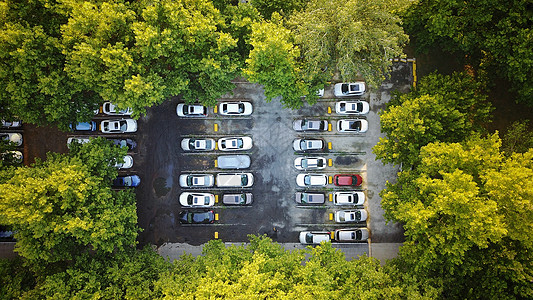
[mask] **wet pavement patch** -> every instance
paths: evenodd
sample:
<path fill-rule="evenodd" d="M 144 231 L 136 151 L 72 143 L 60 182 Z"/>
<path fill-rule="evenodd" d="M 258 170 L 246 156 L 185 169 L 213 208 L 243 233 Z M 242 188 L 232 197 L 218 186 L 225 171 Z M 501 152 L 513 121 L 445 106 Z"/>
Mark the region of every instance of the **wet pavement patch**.
<path fill-rule="evenodd" d="M 169 181 L 172 182 L 172 181 L 162 177 L 157 177 L 154 181 L 153 186 L 155 193 L 157 197 L 162 197 L 168 194 L 171 189 L 172 185 L 171 183 L 169 188 L 169 186 L 167 185 Z"/>

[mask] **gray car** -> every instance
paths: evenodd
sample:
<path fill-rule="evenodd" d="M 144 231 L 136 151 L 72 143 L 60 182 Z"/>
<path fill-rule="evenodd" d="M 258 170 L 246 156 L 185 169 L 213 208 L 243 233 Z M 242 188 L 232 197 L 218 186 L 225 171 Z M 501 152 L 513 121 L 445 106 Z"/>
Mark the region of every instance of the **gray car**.
<path fill-rule="evenodd" d="M 324 204 L 325 200 L 325 195 L 321 193 L 315 193 L 297 192 L 295 195 L 295 201 L 300 204 Z"/>
<path fill-rule="evenodd" d="M 217 161 L 217 167 L 221 169 L 242 169 L 249 168 L 250 164 L 250 157 L 247 155 L 225 155 L 221 156 L 218 156 Z"/>
<path fill-rule="evenodd" d="M 225 194 L 224 193 L 222 202 L 226 205 L 248 205 L 252 203 L 253 201 L 253 197 L 252 193 L 240 193 L 238 194 Z"/>

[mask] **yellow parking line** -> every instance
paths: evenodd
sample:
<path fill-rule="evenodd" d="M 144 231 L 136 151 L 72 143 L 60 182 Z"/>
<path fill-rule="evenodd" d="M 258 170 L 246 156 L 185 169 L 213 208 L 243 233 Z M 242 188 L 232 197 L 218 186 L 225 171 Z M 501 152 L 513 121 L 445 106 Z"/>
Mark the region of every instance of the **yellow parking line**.
<path fill-rule="evenodd" d="M 328 125 L 328 131 L 332 131 L 332 125 L 330 122 Z"/>
<path fill-rule="evenodd" d="M 333 220 L 333 213 L 329 213 L 329 220 Z"/>
<path fill-rule="evenodd" d="M 215 220 L 218 221 L 219 219 L 219 215 L 217 212 L 215 215 Z"/>
<path fill-rule="evenodd" d="M 217 239 L 218 239 L 219 235 L 219 233 L 215 231 L 214 234 L 214 238 Z"/>
<path fill-rule="evenodd" d="M 217 132 L 218 130 L 218 125 L 216 122 L 214 125 L 214 131 Z"/>
<path fill-rule="evenodd" d="M 331 106 L 330 108 L 328 105 L 328 114 L 331 114 L 332 112 Z"/>
<path fill-rule="evenodd" d="M 214 161 L 215 167 L 218 167 L 218 161 L 216 160 Z"/>
<path fill-rule="evenodd" d="M 332 176 L 328 176 L 329 180 L 329 184 L 331 184 L 333 181 Z"/>
<path fill-rule="evenodd" d="M 329 201 L 332 202 L 333 198 L 333 194 L 330 193 L 329 196 Z"/>
<path fill-rule="evenodd" d="M 218 195 L 215 195 L 215 203 L 218 203 L 218 197 L 219 199 Z"/>
<path fill-rule="evenodd" d="M 328 166 L 330 166 L 331 168 L 332 164 L 332 159 L 330 159 L 332 158 L 328 159 Z"/>
<path fill-rule="evenodd" d="M 331 150 L 332 148 L 332 143 L 330 142 L 328 142 L 328 149 Z"/>
<path fill-rule="evenodd" d="M 214 112 L 216 115 L 218 108 L 218 106 L 215 106 L 214 108 Z"/>

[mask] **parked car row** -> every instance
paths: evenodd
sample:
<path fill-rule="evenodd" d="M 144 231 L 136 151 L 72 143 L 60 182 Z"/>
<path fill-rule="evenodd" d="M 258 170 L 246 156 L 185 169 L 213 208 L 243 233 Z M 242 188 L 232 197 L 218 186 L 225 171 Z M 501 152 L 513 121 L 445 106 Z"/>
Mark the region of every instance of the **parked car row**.
<path fill-rule="evenodd" d="M 0 132 L 0 140 L 7 142 L 11 144 L 16 147 L 21 147 L 23 143 L 23 137 L 22 133 L 14 132 Z M 23 153 L 18 150 L 11 150 L 0 153 L 0 160 L 4 161 L 4 162 L 8 161 L 14 164 L 19 164 L 23 162 Z M 1 120 L 1 128 L 8 130 L 19 130 L 22 126 L 22 122 L 17 120 Z"/>
<path fill-rule="evenodd" d="M 200 189 L 217 187 L 222 188 L 242 188 L 251 187 L 255 181 L 252 173 L 219 173 L 215 175 L 211 174 L 202 174 L 186 173 L 179 176 L 179 183 L 182 188 Z M 186 209 L 180 212 L 179 221 L 183 224 L 209 224 L 215 222 L 215 213 L 211 210 L 206 211 L 188 210 L 214 207 L 216 196 L 210 192 L 193 192 L 183 191 L 179 197 L 179 204 Z M 191 152 L 198 151 L 212 151 L 216 149 L 227 152 L 248 150 L 253 147 L 253 142 L 251 137 L 244 136 L 223 137 L 217 140 L 210 138 L 182 138 L 181 147 L 183 151 Z M 249 168 L 251 163 L 249 155 L 221 155 L 216 157 L 216 167 L 220 169 L 233 170 Z M 251 102 L 237 101 L 235 102 L 223 102 L 218 105 L 218 113 L 223 116 L 247 116 L 252 114 L 253 108 Z M 208 117 L 208 108 L 204 105 L 179 103 L 176 108 L 176 112 L 179 117 L 188 117 L 195 118 Z M 253 195 L 249 192 L 232 192 L 222 194 L 222 204 L 230 206 L 232 205 L 241 206 L 253 204 Z"/>
<path fill-rule="evenodd" d="M 253 114 L 253 107 L 250 102 L 240 101 L 235 102 L 223 102 L 219 104 L 218 109 L 219 113 L 224 116 L 247 116 Z M 208 109 L 206 106 L 199 104 L 191 104 L 179 103 L 176 108 L 176 112 L 179 117 L 208 117 Z"/>
<path fill-rule="evenodd" d="M 355 208 L 365 204 L 365 192 L 352 190 L 353 191 L 334 191 L 330 196 L 336 208 L 350 206 L 354 208 L 335 210 L 333 214 L 334 222 L 340 224 L 357 224 L 367 220 L 368 214 L 364 208 Z M 318 244 L 324 241 L 329 241 L 333 239 L 338 242 L 364 242 L 369 238 L 368 228 L 346 228 L 338 229 L 333 232 L 325 231 L 300 231 L 299 239 L 302 244 Z M 335 104 L 335 113 L 342 115 L 363 115 L 369 113 L 369 103 L 364 101 L 340 101 Z M 325 169 L 326 165 L 326 158 L 318 156 L 297 156 L 294 161 L 294 167 L 298 170 L 312 171 Z M 298 131 L 320 132 L 330 130 L 330 125 L 327 120 L 311 119 L 301 119 L 293 121 L 293 130 Z M 296 182 L 299 187 L 310 188 L 327 186 L 330 178 L 327 174 L 304 173 L 297 175 Z M 316 152 L 323 151 L 325 147 L 325 140 L 318 138 L 306 138 L 293 140 L 293 150 L 300 152 Z M 364 119 L 345 119 L 337 121 L 337 132 L 349 132 L 362 133 L 368 131 L 368 122 Z M 325 205 L 326 193 L 309 191 L 295 193 L 295 202 L 299 205 Z M 362 95 L 366 89 L 364 83 L 347 84 L 335 84 L 335 96 L 340 97 Z M 335 174 L 332 179 L 333 185 L 341 187 L 359 187 L 362 183 L 362 177 L 358 174 Z"/>
<path fill-rule="evenodd" d="M 220 138 L 216 143 L 214 139 L 208 138 L 186 138 L 182 139 L 181 144 L 181 148 L 185 151 L 211 151 L 215 149 L 215 147 L 222 151 L 234 151 L 247 150 L 251 149 L 253 145 L 252 138 L 245 136 L 240 137 L 230 137 Z"/>

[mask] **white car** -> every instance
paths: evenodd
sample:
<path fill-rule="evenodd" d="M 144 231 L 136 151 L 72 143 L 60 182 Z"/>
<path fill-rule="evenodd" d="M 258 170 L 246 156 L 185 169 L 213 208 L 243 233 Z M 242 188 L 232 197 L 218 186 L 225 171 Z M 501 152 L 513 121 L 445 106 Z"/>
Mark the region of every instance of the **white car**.
<path fill-rule="evenodd" d="M 215 140 L 210 138 L 202 139 L 188 138 L 184 138 L 181 142 L 181 148 L 185 151 L 210 151 L 215 149 Z"/>
<path fill-rule="evenodd" d="M 366 241 L 369 237 L 369 232 L 367 228 L 349 228 L 345 229 L 339 229 L 335 230 L 334 237 L 335 235 L 335 240 L 339 242 L 362 242 Z"/>
<path fill-rule="evenodd" d="M 215 196 L 211 193 L 198 193 L 184 192 L 180 194 L 179 200 L 180 204 L 185 207 L 210 207 L 214 205 L 215 203 Z"/>
<path fill-rule="evenodd" d="M 358 96 L 363 95 L 366 90 L 366 87 L 365 82 L 356 82 L 352 83 L 339 83 L 335 84 L 334 89 L 334 95 L 337 97 L 341 97 Z"/>
<path fill-rule="evenodd" d="M 178 116 L 183 117 L 207 117 L 208 115 L 208 111 L 207 107 L 202 105 L 196 104 L 191 105 L 182 103 L 181 103 L 177 105 L 176 111 Z"/>
<path fill-rule="evenodd" d="M 137 123 L 135 120 L 131 119 L 118 119 L 114 120 L 105 120 L 101 122 L 100 128 L 102 133 L 132 133 L 137 131 Z"/>
<path fill-rule="evenodd" d="M 324 169 L 326 166 L 326 159 L 322 157 L 297 157 L 294 162 L 294 164 L 295 168 L 299 170 L 314 169 Z"/>
<path fill-rule="evenodd" d="M 240 116 L 252 115 L 253 109 L 252 104 L 249 102 L 245 102 L 241 101 L 239 102 L 224 102 L 219 105 L 219 111 L 221 115 Z"/>
<path fill-rule="evenodd" d="M 181 187 L 185 188 L 208 187 L 212 187 L 214 184 L 214 176 L 211 174 L 181 174 L 179 178 L 179 183 Z"/>
<path fill-rule="evenodd" d="M 348 192 L 335 192 L 333 195 L 333 201 L 335 205 L 363 205 L 363 204 L 365 200 L 365 196 L 364 192 L 354 191 L 350 191 Z"/>
<path fill-rule="evenodd" d="M 242 169 L 249 168 L 250 166 L 251 161 L 249 156 L 247 155 L 222 155 L 217 157 L 217 167 L 221 169 Z"/>
<path fill-rule="evenodd" d="M 1 127 L 12 128 L 14 128 L 22 126 L 22 122 L 17 120 L 10 121 L 2 120 L 1 121 Z"/>
<path fill-rule="evenodd" d="M 127 155 L 123 157 L 123 162 L 117 162 L 115 165 L 116 168 L 121 169 L 128 169 L 132 167 L 133 165 L 133 158 L 131 155 Z"/>
<path fill-rule="evenodd" d="M 351 120 L 339 120 L 337 123 L 337 131 L 340 132 L 346 132 L 363 133 L 367 131 L 368 129 L 368 121 L 364 119 L 353 119 Z"/>
<path fill-rule="evenodd" d="M 365 101 L 340 101 L 338 102 L 337 102 L 335 107 L 337 115 L 338 114 L 354 114 L 359 115 L 366 114 L 369 112 L 370 106 L 369 108 L 369 103 Z"/>
<path fill-rule="evenodd" d="M 22 134 L 18 133 L 0 133 L 0 139 L 13 143 L 14 143 L 17 147 L 22 145 L 23 141 L 23 139 Z"/>
<path fill-rule="evenodd" d="M 222 138 L 218 140 L 218 149 L 222 151 L 229 151 L 246 150 L 251 149 L 253 145 L 251 137 L 229 137 L 225 138 Z"/>
<path fill-rule="evenodd" d="M 86 137 L 69 137 L 67 140 L 67 146 L 74 142 L 76 142 L 80 144 L 84 144 L 90 142 L 90 138 Z"/>
<path fill-rule="evenodd" d="M 328 182 L 328 178 L 326 175 L 322 174 L 298 174 L 296 179 L 297 185 L 301 187 L 318 186 L 326 186 Z"/>
<path fill-rule="evenodd" d="M 303 244 L 319 244 L 323 242 L 329 242 L 331 239 L 330 232 L 319 232 L 303 231 L 305 232 L 300 232 L 299 237 L 300 243 Z"/>
<path fill-rule="evenodd" d="M 327 131 L 328 129 L 328 121 L 324 120 L 312 120 L 303 119 L 299 120 L 295 120 L 293 123 L 293 129 L 297 131 Z"/>
<path fill-rule="evenodd" d="M 23 163 L 23 156 L 22 152 L 18 151 L 14 150 L 16 151 L 8 151 L 1 153 L 0 154 L 0 160 L 4 160 L 9 159 L 13 162 Z"/>
<path fill-rule="evenodd" d="M 103 113 L 107 115 L 131 115 L 133 112 L 134 111 L 130 108 L 119 110 L 115 105 L 110 102 L 104 102 L 102 106 L 103 108 Z"/>
<path fill-rule="evenodd" d="M 354 223 L 366 221 L 368 214 L 365 209 L 357 209 L 353 210 L 346 210 L 336 211 L 334 215 L 335 222 L 340 223 Z"/>
<path fill-rule="evenodd" d="M 297 139 L 293 141 L 293 149 L 296 151 L 307 151 L 320 150 L 324 149 L 325 142 L 323 140 L 319 139 Z"/>

